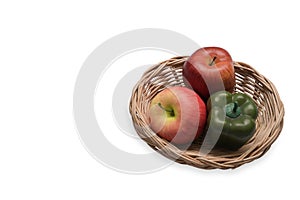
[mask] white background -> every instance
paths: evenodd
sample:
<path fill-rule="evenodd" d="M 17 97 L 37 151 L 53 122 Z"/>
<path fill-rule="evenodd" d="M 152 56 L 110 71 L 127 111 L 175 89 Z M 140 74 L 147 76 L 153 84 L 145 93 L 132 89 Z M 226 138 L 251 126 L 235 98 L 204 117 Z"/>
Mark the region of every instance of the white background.
<path fill-rule="evenodd" d="M 299 21 L 300 16 L 297 1 L 209 1 L 114 1 L 50 1 L 46 3 L 39 1 L 12 1 L 0 2 L 0 181 L 0 199 L 164 199 L 244 199 L 299 198 L 298 188 L 299 172 L 299 127 L 298 87 L 299 83 L 298 66 L 300 40 Z M 81 66 L 89 54 L 101 43 L 117 34 L 137 28 L 160 28 L 169 29 L 183 34 L 197 42 L 202 46 L 218 46 L 228 49 L 234 60 L 248 62 L 275 84 L 280 94 L 286 110 L 284 130 L 267 154 L 258 160 L 234 170 L 219 170 L 207 171 L 176 164 L 158 172 L 144 175 L 132 175 L 119 173 L 102 165 L 92 158 L 80 142 L 73 119 L 72 106 L 72 98 L 75 80 Z"/>

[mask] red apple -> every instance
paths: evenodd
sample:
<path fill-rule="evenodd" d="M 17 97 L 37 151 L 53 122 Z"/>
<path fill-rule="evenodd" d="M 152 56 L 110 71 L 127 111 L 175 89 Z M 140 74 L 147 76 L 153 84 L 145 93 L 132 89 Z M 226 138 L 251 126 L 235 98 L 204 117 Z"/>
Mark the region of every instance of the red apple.
<path fill-rule="evenodd" d="M 153 131 L 163 138 L 175 144 L 187 144 L 193 142 L 194 139 L 198 138 L 203 131 L 206 121 L 206 105 L 199 96 L 192 90 L 188 88 L 179 86 L 174 86 L 165 89 L 158 93 L 152 100 L 150 106 L 149 112 L 149 116 L 150 126 Z"/>
<path fill-rule="evenodd" d="M 225 90 L 231 92 L 233 92 L 235 84 L 235 76 L 233 62 L 231 57 L 229 53 L 225 50 L 219 47 L 205 47 L 199 49 L 191 55 L 188 59 L 184 64 L 183 69 L 183 74 L 184 80 L 187 85 L 192 87 L 204 100 L 207 100 L 211 94 L 221 90 Z"/>

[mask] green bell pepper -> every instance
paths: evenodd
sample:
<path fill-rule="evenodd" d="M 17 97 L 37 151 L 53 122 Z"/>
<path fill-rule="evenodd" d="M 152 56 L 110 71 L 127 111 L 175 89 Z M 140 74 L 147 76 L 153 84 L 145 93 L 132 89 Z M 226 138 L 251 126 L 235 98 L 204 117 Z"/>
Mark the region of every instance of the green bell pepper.
<path fill-rule="evenodd" d="M 255 121 L 259 112 L 255 103 L 250 96 L 242 93 L 236 93 L 232 94 L 226 91 L 220 91 L 213 94 L 209 99 L 207 103 L 207 108 L 209 112 L 207 122 L 207 131 L 206 136 L 217 145 L 231 150 L 237 150 L 247 142 L 253 135 L 255 131 L 256 125 Z"/>

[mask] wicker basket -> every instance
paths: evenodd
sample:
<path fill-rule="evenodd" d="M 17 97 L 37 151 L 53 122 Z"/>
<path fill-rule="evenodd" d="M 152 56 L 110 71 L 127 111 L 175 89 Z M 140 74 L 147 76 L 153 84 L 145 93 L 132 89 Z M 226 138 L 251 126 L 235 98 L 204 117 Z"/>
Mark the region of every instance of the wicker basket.
<path fill-rule="evenodd" d="M 275 87 L 270 81 L 250 66 L 241 62 L 235 62 L 234 65 L 236 77 L 236 82 L 235 91 L 238 92 L 246 93 L 252 97 L 258 106 L 259 114 L 256 122 L 257 126 L 254 136 L 242 147 L 236 151 L 232 151 L 215 148 L 207 154 L 204 154 L 199 150 L 201 146 L 201 141 L 195 141 L 188 149 L 183 150 L 163 139 L 154 133 L 148 125 L 148 120 L 146 114 L 152 99 L 156 94 L 167 87 L 178 85 L 184 86 L 182 75 L 182 67 L 188 56 L 175 57 L 153 66 L 145 72 L 134 88 L 129 107 L 135 129 L 140 137 L 150 146 L 156 151 L 173 160 L 181 164 L 185 164 L 204 169 L 226 169 L 235 168 L 252 161 L 264 155 L 279 135 L 283 127 L 284 109 L 283 104 Z"/>

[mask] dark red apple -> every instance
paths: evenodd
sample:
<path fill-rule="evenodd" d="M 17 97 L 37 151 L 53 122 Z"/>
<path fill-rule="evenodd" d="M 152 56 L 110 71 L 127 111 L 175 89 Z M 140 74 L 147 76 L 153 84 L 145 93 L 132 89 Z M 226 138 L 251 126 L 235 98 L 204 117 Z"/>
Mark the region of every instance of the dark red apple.
<path fill-rule="evenodd" d="M 221 90 L 225 90 L 231 92 L 233 92 L 235 84 L 235 75 L 233 63 L 232 59 L 230 55 L 227 51 L 222 48 L 218 47 L 205 47 L 199 49 L 192 54 L 184 64 L 183 69 L 183 74 L 186 85 L 190 86 L 203 98 L 201 99 L 207 100 L 211 94 Z"/>
<path fill-rule="evenodd" d="M 179 86 L 174 86 L 165 89 L 160 92 L 155 96 L 151 102 L 149 111 L 148 115 L 150 122 L 150 126 L 153 131 L 163 138 L 175 144 L 190 144 L 195 139 L 199 137 L 203 131 L 204 127 L 206 123 L 206 106 L 202 99 L 198 96 L 196 92 L 188 88 Z"/>

